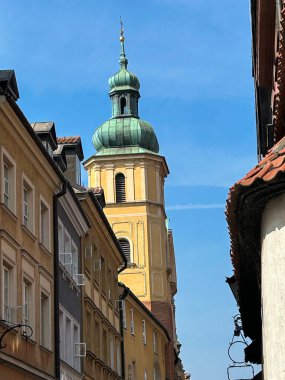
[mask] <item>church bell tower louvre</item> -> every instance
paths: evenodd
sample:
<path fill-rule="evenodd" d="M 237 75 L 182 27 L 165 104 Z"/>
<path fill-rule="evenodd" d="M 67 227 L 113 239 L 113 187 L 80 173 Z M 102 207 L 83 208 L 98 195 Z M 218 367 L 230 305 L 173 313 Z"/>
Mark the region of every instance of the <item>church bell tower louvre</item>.
<path fill-rule="evenodd" d="M 128 267 L 120 274 L 119 278 L 153 313 L 165 326 L 175 341 L 175 325 L 173 296 L 176 292 L 176 275 L 174 251 L 171 231 L 168 226 L 164 203 L 164 181 L 169 172 L 165 158 L 159 154 L 159 146 L 155 132 L 150 123 L 140 119 L 138 107 L 140 83 L 138 77 L 128 70 L 128 62 L 125 51 L 125 42 L 124 33 L 121 26 L 120 40 L 121 50 L 119 62 L 120 70 L 108 80 L 110 89 L 109 95 L 112 103 L 112 117 L 95 130 L 92 140 L 96 153 L 84 162 L 84 167 L 88 174 L 88 187 L 103 187 L 105 195 L 106 203 L 104 211 L 128 259 Z"/>

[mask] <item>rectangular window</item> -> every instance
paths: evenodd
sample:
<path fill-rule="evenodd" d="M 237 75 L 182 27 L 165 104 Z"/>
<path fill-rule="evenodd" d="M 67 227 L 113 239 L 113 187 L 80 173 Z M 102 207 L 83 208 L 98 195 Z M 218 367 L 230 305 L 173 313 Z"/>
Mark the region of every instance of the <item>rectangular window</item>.
<path fill-rule="evenodd" d="M 8 207 L 9 207 L 10 191 L 9 168 L 8 164 L 5 161 L 4 163 L 4 204 Z"/>
<path fill-rule="evenodd" d="M 65 362 L 72 366 L 73 364 L 73 351 L 74 353 L 73 345 L 72 332 L 73 334 L 72 323 L 72 318 L 67 315 L 66 314 L 65 325 Z"/>
<path fill-rule="evenodd" d="M 48 250 L 50 247 L 50 228 L 49 213 L 49 209 L 45 202 L 41 201 L 40 202 L 40 241 Z"/>
<path fill-rule="evenodd" d="M 142 336 L 143 342 L 146 346 L 147 341 L 146 330 L 146 324 L 145 320 L 142 320 Z"/>
<path fill-rule="evenodd" d="M 106 268 L 105 261 L 103 257 L 101 257 L 101 278 L 102 284 L 101 282 L 102 290 L 103 291 L 105 295 L 106 293 Z"/>
<path fill-rule="evenodd" d="M 117 367 L 116 367 L 118 375 L 121 376 L 121 343 L 118 338 L 116 341 L 116 363 Z"/>
<path fill-rule="evenodd" d="M 45 347 L 48 348 L 50 347 L 50 302 L 49 297 L 45 292 L 41 291 L 40 316 L 40 323 L 41 321 L 40 328 L 40 344 Z"/>
<path fill-rule="evenodd" d="M 32 285 L 28 280 L 24 279 L 23 284 L 23 320 L 24 324 L 28 325 L 33 328 L 33 304 L 32 289 Z"/>
<path fill-rule="evenodd" d="M 3 172 L 2 183 L 2 194 L 1 199 L 5 206 L 15 213 L 16 208 L 15 205 L 15 199 L 16 201 L 15 192 L 16 192 L 15 187 L 16 183 L 15 172 L 15 164 L 11 157 L 7 153 L 3 153 L 2 157 L 3 159 L 3 164 L 2 168 Z"/>
<path fill-rule="evenodd" d="M 100 357 L 101 341 L 101 339 L 100 324 L 98 320 L 95 320 L 95 328 L 94 335 L 95 349 L 95 353 L 97 357 Z"/>
<path fill-rule="evenodd" d="M 133 336 L 135 332 L 134 325 L 134 313 L 133 309 L 130 309 L 130 331 Z"/>
<path fill-rule="evenodd" d="M 103 360 L 106 364 L 108 358 L 108 354 L 107 339 L 107 331 L 105 330 L 103 330 Z"/>
<path fill-rule="evenodd" d="M 10 314 L 10 273 L 9 269 L 4 266 L 3 271 L 3 309 L 4 319 L 7 321 L 11 321 Z"/>
<path fill-rule="evenodd" d="M 27 180 L 23 180 L 23 192 L 22 194 L 23 198 L 23 202 L 22 206 L 23 210 L 23 216 L 22 221 L 23 225 L 33 233 L 34 233 L 34 199 L 33 188 L 31 184 L 29 184 Z"/>
<path fill-rule="evenodd" d="M 80 333 L 79 326 L 78 324 L 74 322 L 73 331 L 73 357 L 74 361 L 73 366 L 79 373 L 80 371 L 80 357 L 76 356 L 75 355 L 75 345 L 76 343 L 80 343 Z"/>
<path fill-rule="evenodd" d="M 153 349 L 154 353 L 157 353 L 157 336 L 156 332 L 153 332 Z"/>
<path fill-rule="evenodd" d="M 114 339 L 112 334 L 111 332 L 109 338 L 109 342 L 110 358 L 110 366 L 113 371 L 114 369 Z"/>
<path fill-rule="evenodd" d="M 65 357 L 65 342 L 64 319 L 64 313 L 62 309 L 60 307 L 59 314 L 59 319 L 60 337 L 60 357 L 63 361 Z"/>

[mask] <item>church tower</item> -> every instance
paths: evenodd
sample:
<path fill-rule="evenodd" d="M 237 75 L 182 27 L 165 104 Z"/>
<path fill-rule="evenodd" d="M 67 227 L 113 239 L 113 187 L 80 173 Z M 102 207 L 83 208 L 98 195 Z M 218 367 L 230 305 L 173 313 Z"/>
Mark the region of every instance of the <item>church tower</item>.
<path fill-rule="evenodd" d="M 112 117 L 95 130 L 92 141 L 97 152 L 85 162 L 84 166 L 88 173 L 88 179 L 89 187 L 100 187 L 104 189 L 106 204 L 104 211 L 128 259 L 128 267 L 120 275 L 120 280 L 133 291 L 136 295 L 154 314 L 167 328 L 171 337 L 176 341 L 173 297 L 176 292 L 176 277 L 174 252 L 171 232 L 168 228 L 164 202 L 164 181 L 169 173 L 165 158 L 159 154 L 159 147 L 156 135 L 151 125 L 140 118 L 138 108 L 140 83 L 138 77 L 128 70 L 128 62 L 125 52 L 123 31 L 121 27 L 121 52 L 119 61 L 120 67 L 119 71 L 109 79 L 110 92 L 109 93 L 112 104 Z"/>

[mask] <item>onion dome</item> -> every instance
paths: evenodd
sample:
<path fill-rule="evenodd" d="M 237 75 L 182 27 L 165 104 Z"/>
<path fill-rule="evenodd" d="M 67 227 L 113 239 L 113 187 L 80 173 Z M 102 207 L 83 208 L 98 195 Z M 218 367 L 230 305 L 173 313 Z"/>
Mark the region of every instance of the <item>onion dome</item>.
<path fill-rule="evenodd" d="M 115 155 L 119 153 L 124 154 L 128 152 L 135 153 L 142 153 L 146 152 L 157 153 L 159 152 L 159 145 L 154 131 L 151 125 L 147 122 L 137 118 L 131 117 L 126 118 L 114 118 L 107 121 L 100 126 L 94 133 L 92 141 L 95 148 L 98 152 L 97 155 L 110 154 L 112 151 Z M 112 148 L 127 148 L 122 151 Z"/>
<path fill-rule="evenodd" d="M 98 128 L 93 135 L 92 141 L 94 146 L 97 151 L 96 155 L 114 155 L 119 154 L 152 153 L 157 154 L 159 151 L 159 147 L 155 132 L 151 125 L 147 122 L 139 118 L 138 111 L 138 101 L 140 96 L 139 91 L 140 86 L 139 79 L 133 74 L 127 70 L 128 61 L 126 57 L 124 43 L 125 40 L 121 22 L 121 31 L 120 40 L 121 44 L 120 65 L 120 71 L 109 79 L 110 92 L 109 93 L 112 103 L 112 117 Z"/>

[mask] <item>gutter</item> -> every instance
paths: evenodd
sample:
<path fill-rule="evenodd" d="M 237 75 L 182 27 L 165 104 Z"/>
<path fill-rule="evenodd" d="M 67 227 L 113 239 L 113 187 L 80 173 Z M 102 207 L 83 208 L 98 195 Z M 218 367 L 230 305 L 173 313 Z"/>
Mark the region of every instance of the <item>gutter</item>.
<path fill-rule="evenodd" d="M 53 200 L 53 218 L 54 250 L 54 343 L 55 365 L 55 379 L 60 380 L 60 339 L 59 316 L 59 254 L 58 231 L 58 202 L 59 198 L 66 194 L 67 186 L 67 182 L 65 179 L 62 185 L 62 190 L 58 193 L 54 195 Z"/>
<path fill-rule="evenodd" d="M 124 380 L 125 378 L 125 359 L 124 340 L 124 328 L 123 324 L 124 316 L 124 311 L 125 310 L 121 309 L 119 315 L 120 313 L 120 325 L 121 343 L 121 378 Z M 121 283 L 119 283 L 120 286 L 124 288 L 124 290 L 122 294 L 120 295 L 119 299 L 123 301 L 129 294 L 130 293 L 130 289 L 123 284 Z"/>

